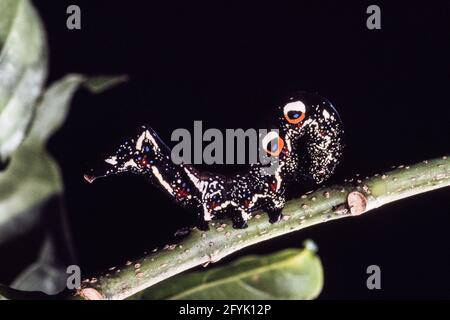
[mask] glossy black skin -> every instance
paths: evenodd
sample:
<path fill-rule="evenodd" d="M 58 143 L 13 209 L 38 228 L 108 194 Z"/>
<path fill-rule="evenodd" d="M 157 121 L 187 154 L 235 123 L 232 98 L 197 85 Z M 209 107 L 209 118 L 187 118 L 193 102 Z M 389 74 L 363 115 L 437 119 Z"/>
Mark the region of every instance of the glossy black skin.
<path fill-rule="evenodd" d="M 146 126 L 141 127 L 136 135 L 122 144 L 113 156 L 109 157 L 98 167 L 84 176 L 90 183 L 97 178 L 124 172 L 130 172 L 144 176 L 170 196 L 180 205 L 197 214 L 197 226 L 203 230 L 208 230 L 208 221 L 219 216 L 231 216 L 234 228 L 247 228 L 247 221 L 256 210 L 263 210 L 268 212 L 272 224 L 283 218 L 281 213 L 286 201 L 285 195 L 290 183 L 301 175 L 308 175 L 319 184 L 332 174 L 342 154 L 343 142 L 343 133 L 341 120 L 330 102 L 320 96 L 304 93 L 300 93 L 280 105 L 277 123 L 280 138 L 285 142 L 278 155 L 270 158 L 274 166 L 264 165 L 260 163 L 252 164 L 248 172 L 227 177 L 209 172 L 200 172 L 188 164 L 175 164 L 171 159 L 171 151 L 150 127 Z M 305 107 L 304 118 L 300 123 L 289 123 L 283 112 L 287 104 L 301 100 Z M 306 139 L 306 150 L 298 150 L 299 139 Z M 273 170 L 268 173 L 268 168 Z"/>

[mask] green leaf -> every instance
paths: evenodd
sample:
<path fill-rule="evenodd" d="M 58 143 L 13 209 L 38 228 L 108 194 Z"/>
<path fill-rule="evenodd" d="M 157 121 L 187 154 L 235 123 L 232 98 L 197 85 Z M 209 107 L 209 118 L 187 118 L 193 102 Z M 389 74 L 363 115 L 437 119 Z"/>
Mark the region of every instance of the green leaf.
<path fill-rule="evenodd" d="M 67 116 L 72 98 L 77 88 L 84 84 L 91 90 L 90 78 L 80 75 L 74 74 L 67 76 L 53 84 L 45 93 L 38 104 L 34 121 L 28 136 L 21 146 L 12 154 L 10 162 L 6 170 L 0 172 L 0 244 L 29 231 L 44 221 L 41 210 L 55 197 L 62 197 L 63 187 L 59 166 L 46 149 L 46 142 L 63 124 Z M 12 288 L 30 291 L 42 291 L 49 294 L 54 294 L 62 290 L 65 286 L 66 274 L 64 264 L 65 260 L 59 255 L 70 256 L 67 252 L 60 253 L 72 249 L 70 244 L 56 243 L 53 237 L 46 237 L 39 258 L 21 273 L 12 284 Z M 106 88 L 118 83 L 124 77 L 103 77 L 104 81 L 97 81 L 95 89 L 101 87 Z M 64 219 L 62 201 L 56 201 L 59 205 L 54 219 Z M 70 230 L 65 230 L 64 235 L 70 240 Z M 64 226 L 63 220 L 59 225 Z M 45 229 L 49 226 L 40 226 Z M 57 246 L 61 250 L 56 250 Z"/>
<path fill-rule="evenodd" d="M 128 81 L 128 76 L 124 75 L 120 76 L 113 76 L 108 75 L 104 76 L 99 76 L 91 77 L 87 79 L 85 85 L 91 92 L 96 93 L 101 93 L 111 87 L 115 86 L 124 82 Z"/>
<path fill-rule="evenodd" d="M 33 291 L 34 292 L 26 292 L 14 289 L 11 288 L 4 285 L 0 284 L 0 301 L 3 300 L 47 300 L 51 298 L 51 297 L 45 294 L 45 293 Z"/>
<path fill-rule="evenodd" d="M 312 246 L 308 244 L 305 249 L 289 249 L 267 256 L 248 256 L 222 267 L 218 267 L 205 271 L 192 272 L 181 274 L 163 281 L 136 295 L 131 299 L 200 299 L 221 299 L 226 300 L 243 299 L 247 300 L 284 299 L 313 299 L 319 295 L 323 286 L 323 272 L 321 263 Z"/>
<path fill-rule="evenodd" d="M 29 0 L 0 0 L 0 44 L 1 50 L 0 59 L 0 163 L 5 162 L 25 138 L 27 129 L 31 123 L 34 113 L 35 102 L 40 94 L 47 75 L 47 46 L 44 29 L 37 13 Z"/>
<path fill-rule="evenodd" d="M 68 75 L 51 86 L 43 96 L 37 108 L 35 119 L 31 128 L 29 135 L 23 143 L 13 154 L 6 170 L 0 172 L 0 244 L 13 236 L 29 230 L 39 219 L 39 210 L 34 210 L 44 203 L 53 196 L 61 194 L 63 189 L 59 167 L 53 158 L 46 152 L 45 142 L 64 122 L 68 112 L 71 99 L 76 89 L 82 84 L 86 82 L 88 78 L 80 75 Z"/>
<path fill-rule="evenodd" d="M 44 142 L 56 131 L 62 126 L 68 114 L 70 102 L 76 90 L 83 85 L 93 93 L 100 93 L 127 80 L 127 76 L 112 76 L 88 77 L 78 74 L 69 74 L 62 79 L 51 86 L 45 93 L 39 106 L 38 104 L 36 118 L 29 134 L 29 138 L 33 143 Z"/>
<path fill-rule="evenodd" d="M 43 149 L 26 142 L 13 154 L 11 161 L 6 170 L 0 172 L 0 244 L 29 231 L 39 220 L 39 206 L 51 197 L 62 192 L 62 188 L 59 169 L 57 165 L 50 155 Z"/>
<path fill-rule="evenodd" d="M 60 245 L 57 241 L 48 235 L 43 242 L 41 251 L 38 256 L 37 260 L 31 264 L 17 276 L 15 280 L 11 283 L 10 287 L 14 289 L 28 291 L 40 291 L 50 295 L 56 294 L 62 291 L 66 286 L 67 275 L 66 271 L 69 264 L 74 264 L 74 261 L 66 260 L 57 253 L 55 246 Z"/>

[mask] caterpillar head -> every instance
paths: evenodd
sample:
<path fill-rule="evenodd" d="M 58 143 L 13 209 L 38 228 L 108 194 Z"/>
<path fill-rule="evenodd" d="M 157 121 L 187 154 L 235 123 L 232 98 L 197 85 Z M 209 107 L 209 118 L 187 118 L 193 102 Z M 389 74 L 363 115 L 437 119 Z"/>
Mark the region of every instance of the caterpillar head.
<path fill-rule="evenodd" d="M 339 115 L 331 103 L 326 99 L 314 94 L 300 93 L 291 98 L 281 106 L 282 115 L 279 120 L 280 122 L 280 136 L 284 136 L 284 143 L 291 146 L 295 153 L 299 155 L 301 166 L 305 172 L 299 172 L 311 177 L 317 183 L 321 183 L 332 175 L 342 156 L 342 152 L 344 147 L 343 136 L 344 132 L 342 123 Z M 300 141 L 304 141 L 304 149 L 299 148 Z"/>

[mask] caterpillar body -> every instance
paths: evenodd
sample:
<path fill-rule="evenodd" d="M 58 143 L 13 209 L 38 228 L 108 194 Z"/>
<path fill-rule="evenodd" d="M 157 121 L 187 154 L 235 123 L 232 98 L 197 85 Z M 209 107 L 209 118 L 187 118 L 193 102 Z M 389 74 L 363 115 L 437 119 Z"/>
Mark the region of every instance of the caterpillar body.
<path fill-rule="evenodd" d="M 101 165 L 85 174 L 85 179 L 91 183 L 98 178 L 125 172 L 132 172 L 146 177 L 182 206 L 196 213 L 198 227 L 203 230 L 207 230 L 209 221 L 220 216 L 227 215 L 231 217 L 234 228 L 245 228 L 250 217 L 257 210 L 264 210 L 269 214 L 270 222 L 275 223 L 282 218 L 282 210 L 286 201 L 286 191 L 290 184 L 301 176 L 309 176 L 317 183 L 321 183 L 333 173 L 342 156 L 343 145 L 343 125 L 337 112 L 329 101 L 315 94 L 299 93 L 285 101 L 278 107 L 277 132 L 271 131 L 261 140 L 263 149 L 271 159 L 270 165 L 276 164 L 268 174 L 267 164 L 259 163 L 252 164 L 247 172 L 230 176 L 225 176 L 208 172 L 201 172 L 192 165 L 183 163 L 175 164 L 171 159 L 171 151 L 150 126 L 142 126 L 135 135 L 120 145 L 114 154 L 103 160 Z M 300 140 L 304 141 L 304 150 L 300 148 Z"/>

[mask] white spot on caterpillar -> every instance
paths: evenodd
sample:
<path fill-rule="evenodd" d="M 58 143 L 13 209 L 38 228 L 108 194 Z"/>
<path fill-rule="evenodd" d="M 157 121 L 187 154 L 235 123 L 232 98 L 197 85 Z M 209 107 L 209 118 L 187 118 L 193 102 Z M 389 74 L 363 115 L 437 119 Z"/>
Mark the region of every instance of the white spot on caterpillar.
<path fill-rule="evenodd" d="M 211 221 L 212 219 L 211 215 L 207 207 L 206 203 L 204 203 L 203 206 L 204 216 L 204 220 L 207 221 Z"/>
<path fill-rule="evenodd" d="M 163 187 L 171 194 L 173 194 L 173 190 L 171 186 L 164 180 L 157 167 L 156 166 L 152 166 L 152 171 L 154 175 L 158 180 Z"/>
<path fill-rule="evenodd" d="M 136 143 L 136 149 L 140 151 L 141 149 L 142 151 L 142 145 L 145 140 L 150 140 L 154 150 L 156 151 L 158 148 L 158 146 L 155 140 L 151 134 L 147 129 L 146 131 L 141 134 Z"/>
<path fill-rule="evenodd" d="M 134 160 L 132 159 L 128 161 L 124 163 L 124 164 L 123 168 L 127 168 L 129 166 L 138 168 L 138 167 Z"/>
<path fill-rule="evenodd" d="M 105 159 L 105 162 L 114 166 L 117 165 L 118 161 L 117 163 L 117 157 L 115 156 L 113 156 L 107 159 Z"/>

